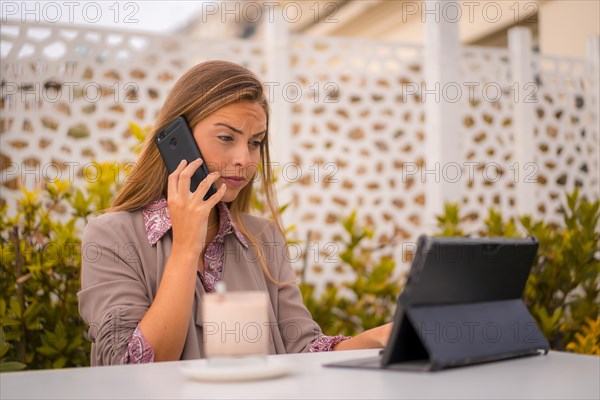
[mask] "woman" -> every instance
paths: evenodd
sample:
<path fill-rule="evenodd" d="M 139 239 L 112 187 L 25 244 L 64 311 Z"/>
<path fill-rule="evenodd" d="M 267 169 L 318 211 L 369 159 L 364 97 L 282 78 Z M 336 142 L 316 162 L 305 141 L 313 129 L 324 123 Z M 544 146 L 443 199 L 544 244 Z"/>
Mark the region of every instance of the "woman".
<path fill-rule="evenodd" d="M 269 293 L 269 322 L 277 328 L 270 330 L 269 352 L 281 353 L 384 347 L 390 332 L 390 324 L 375 328 L 353 338 L 341 336 L 324 336 L 304 305 L 292 270 L 283 253 L 286 248 L 271 182 L 268 137 L 268 105 L 261 83 L 255 75 L 239 65 L 222 61 L 212 61 L 196 65 L 179 79 L 168 96 L 135 166 L 108 212 L 90 221 L 83 234 L 82 290 L 78 293 L 80 313 L 90 327 L 89 334 L 92 341 L 92 365 L 131 363 L 198 358 L 204 355 L 200 312 L 203 293 L 214 291 L 216 282 L 223 281 L 229 290 L 260 290 Z M 199 159 L 188 164 L 184 162 L 169 176 L 154 141 L 154 135 L 180 115 L 186 116 L 210 173 L 194 193 L 190 192 L 190 177 L 203 162 Z M 266 193 L 267 205 L 273 216 L 273 221 L 247 214 L 257 173 Z M 204 196 L 212 183 L 219 189 L 204 202 Z M 292 327 L 297 334 L 286 335 L 287 328 Z"/>

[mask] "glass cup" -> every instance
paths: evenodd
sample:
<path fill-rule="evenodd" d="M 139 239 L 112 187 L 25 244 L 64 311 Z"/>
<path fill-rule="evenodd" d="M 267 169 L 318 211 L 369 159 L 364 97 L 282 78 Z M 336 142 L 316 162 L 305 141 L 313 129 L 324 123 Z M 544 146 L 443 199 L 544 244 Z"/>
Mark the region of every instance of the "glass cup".
<path fill-rule="evenodd" d="M 204 297 L 202 303 L 204 353 L 212 364 L 227 363 L 234 359 L 248 358 L 248 356 L 260 356 L 255 358 L 264 358 L 269 352 L 268 293 L 259 291 L 235 291 L 237 292 L 207 293 Z"/>

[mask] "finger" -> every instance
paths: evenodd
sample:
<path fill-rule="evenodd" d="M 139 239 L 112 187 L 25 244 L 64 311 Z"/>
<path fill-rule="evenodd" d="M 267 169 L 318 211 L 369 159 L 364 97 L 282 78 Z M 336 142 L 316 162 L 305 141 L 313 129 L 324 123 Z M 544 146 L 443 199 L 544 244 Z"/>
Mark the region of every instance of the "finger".
<path fill-rule="evenodd" d="M 178 185 L 178 189 L 179 193 L 190 193 L 190 184 L 191 178 L 195 171 L 200 167 L 203 159 L 199 158 L 189 163 L 185 168 L 184 168 L 179 177 Z"/>
<path fill-rule="evenodd" d="M 204 202 L 211 208 L 213 207 L 220 201 L 221 201 L 224 196 L 226 192 L 226 188 L 227 188 L 225 183 L 222 183 L 215 194 L 214 194 L 208 199 Z"/>
<path fill-rule="evenodd" d="M 168 177 L 168 196 L 173 199 L 177 194 L 178 182 L 180 174 L 184 169 L 187 164 L 186 160 L 182 160 L 178 166 Z"/>
<path fill-rule="evenodd" d="M 214 171 L 209 174 L 208 175 L 198 186 L 197 190 L 194 193 L 195 198 L 198 199 L 203 200 L 204 197 L 208 191 L 211 185 L 220 177 L 220 173 L 218 171 Z"/>

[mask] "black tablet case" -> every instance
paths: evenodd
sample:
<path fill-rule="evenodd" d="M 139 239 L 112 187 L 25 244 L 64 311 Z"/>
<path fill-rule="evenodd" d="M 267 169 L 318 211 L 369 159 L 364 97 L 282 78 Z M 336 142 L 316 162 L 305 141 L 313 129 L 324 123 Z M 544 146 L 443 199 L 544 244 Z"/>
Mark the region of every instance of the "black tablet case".
<path fill-rule="evenodd" d="M 469 238 L 435 238 L 420 236 L 406 286 L 399 298 L 394 320 L 394 327 L 388 345 L 377 363 L 369 365 L 353 365 L 352 361 L 340 363 L 336 366 L 402 369 L 435 370 L 520 356 L 538 354 L 541 349 L 547 354 L 549 345 L 522 301 L 521 297 L 537 251 L 538 243 L 534 238 L 524 239 L 490 238 L 475 239 Z"/>

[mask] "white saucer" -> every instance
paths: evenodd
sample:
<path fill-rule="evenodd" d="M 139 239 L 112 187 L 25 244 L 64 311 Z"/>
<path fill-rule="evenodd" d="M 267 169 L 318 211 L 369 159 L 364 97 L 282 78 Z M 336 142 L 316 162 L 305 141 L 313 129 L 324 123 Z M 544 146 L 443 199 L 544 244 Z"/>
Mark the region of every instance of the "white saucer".
<path fill-rule="evenodd" d="M 280 360 L 269 359 L 269 360 L 259 358 L 250 360 L 229 360 L 225 361 L 205 360 L 199 360 L 179 368 L 186 377 L 197 380 L 208 382 L 224 382 L 247 381 L 267 379 L 271 379 L 287 375 L 291 372 L 291 365 Z"/>

